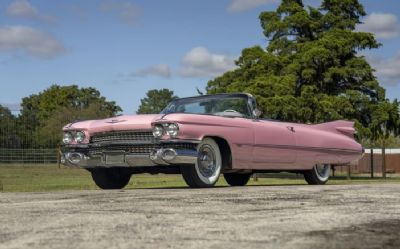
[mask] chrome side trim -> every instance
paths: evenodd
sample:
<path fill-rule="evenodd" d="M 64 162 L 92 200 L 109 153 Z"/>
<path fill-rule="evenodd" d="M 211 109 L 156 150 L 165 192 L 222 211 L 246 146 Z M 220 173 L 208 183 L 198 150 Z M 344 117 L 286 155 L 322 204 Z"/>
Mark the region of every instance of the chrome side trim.
<path fill-rule="evenodd" d="M 327 153 L 333 153 L 338 152 L 352 154 L 360 154 L 364 153 L 360 150 L 343 149 L 339 148 L 335 148 L 309 147 L 305 146 L 287 145 L 266 144 L 243 144 L 237 143 L 234 145 L 241 146 L 249 146 L 265 148 L 287 149 L 296 150 L 304 150 L 317 151 L 321 151 Z"/>

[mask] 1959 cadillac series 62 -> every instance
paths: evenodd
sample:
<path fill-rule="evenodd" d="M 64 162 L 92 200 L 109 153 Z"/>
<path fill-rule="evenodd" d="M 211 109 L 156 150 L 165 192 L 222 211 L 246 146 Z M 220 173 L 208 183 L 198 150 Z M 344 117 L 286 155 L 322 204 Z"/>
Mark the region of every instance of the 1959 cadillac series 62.
<path fill-rule="evenodd" d="M 125 187 L 134 173 L 181 173 L 186 183 L 191 187 L 212 187 L 222 173 L 228 184 L 235 186 L 241 186 L 247 183 L 252 173 L 259 172 L 289 172 L 302 173 L 309 184 L 323 184 L 328 181 L 331 166 L 347 165 L 361 157 L 363 149 L 354 139 L 353 121 L 337 121 L 313 125 L 281 122 L 274 120 L 258 119 L 259 114 L 254 97 L 249 94 L 236 93 L 238 94 L 220 94 L 183 98 L 172 101 L 160 114 L 123 116 L 101 120 L 91 120 L 68 124 L 63 128 L 64 134 L 61 162 L 67 166 L 84 168 L 91 172 L 92 178 L 99 187 L 105 189 L 116 189 Z"/>

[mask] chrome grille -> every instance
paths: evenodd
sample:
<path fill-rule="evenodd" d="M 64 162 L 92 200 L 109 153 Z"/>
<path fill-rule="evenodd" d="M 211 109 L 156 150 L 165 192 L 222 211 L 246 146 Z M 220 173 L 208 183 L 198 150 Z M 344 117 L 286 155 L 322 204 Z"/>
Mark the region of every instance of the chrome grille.
<path fill-rule="evenodd" d="M 98 155 L 106 152 L 122 152 L 132 154 L 138 154 L 149 155 L 154 149 L 163 148 L 186 149 L 195 150 L 197 145 L 198 144 L 186 143 L 168 143 L 158 144 L 153 136 L 152 131 L 140 130 L 131 130 L 127 131 L 113 131 L 97 133 L 93 134 L 90 139 L 89 149 L 88 153 L 92 155 Z"/>
<path fill-rule="evenodd" d="M 156 148 L 168 148 L 179 149 L 196 150 L 197 144 L 191 143 L 162 143 L 164 144 L 160 144 L 156 145 Z"/>
<path fill-rule="evenodd" d="M 95 155 L 96 154 L 101 154 L 104 152 L 120 152 L 122 151 L 126 153 L 135 154 L 143 154 L 148 155 L 153 151 L 154 147 L 154 145 L 150 144 L 141 144 L 137 145 L 110 145 L 98 147 L 91 147 L 89 150 L 89 154 Z"/>
<path fill-rule="evenodd" d="M 108 132 L 96 133 L 91 136 L 91 143 L 113 142 L 125 142 L 129 141 L 144 142 L 148 142 L 153 143 L 154 141 L 154 137 L 152 133 L 152 131 L 112 131 Z"/>
<path fill-rule="evenodd" d="M 130 144 L 122 145 L 116 144 L 100 146 L 98 147 L 90 147 L 89 150 L 89 154 L 93 155 L 105 153 L 103 152 L 123 152 L 133 154 L 143 154 L 148 155 L 155 149 L 164 148 L 183 149 L 196 150 L 196 148 L 197 144 L 189 143 L 169 143 L 165 144 L 138 144 L 128 145 Z"/>

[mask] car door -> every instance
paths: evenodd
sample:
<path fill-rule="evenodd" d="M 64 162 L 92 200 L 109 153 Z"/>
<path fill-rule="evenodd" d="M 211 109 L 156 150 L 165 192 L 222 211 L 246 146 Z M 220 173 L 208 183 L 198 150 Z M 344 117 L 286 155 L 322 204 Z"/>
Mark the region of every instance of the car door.
<path fill-rule="evenodd" d="M 297 155 L 296 148 L 295 149 L 296 144 L 295 127 L 291 126 L 291 124 L 273 121 L 265 120 L 254 120 L 253 124 L 254 134 L 253 161 L 253 163 L 258 164 L 267 163 L 286 164 L 295 163 Z"/>

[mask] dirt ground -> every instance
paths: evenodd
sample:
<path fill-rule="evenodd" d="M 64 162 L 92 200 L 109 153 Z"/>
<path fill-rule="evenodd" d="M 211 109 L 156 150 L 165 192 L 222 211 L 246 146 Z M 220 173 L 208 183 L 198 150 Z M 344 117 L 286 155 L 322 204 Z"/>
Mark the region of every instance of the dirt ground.
<path fill-rule="evenodd" d="M 275 186 L 221 187 L 209 189 L 191 189 L 187 188 L 165 189 L 139 189 L 116 191 L 82 191 L 35 193 L 0 193 L 0 248 L 241 248 L 350 248 L 400 248 L 400 184 L 370 184 L 372 185 L 296 186 Z"/>

